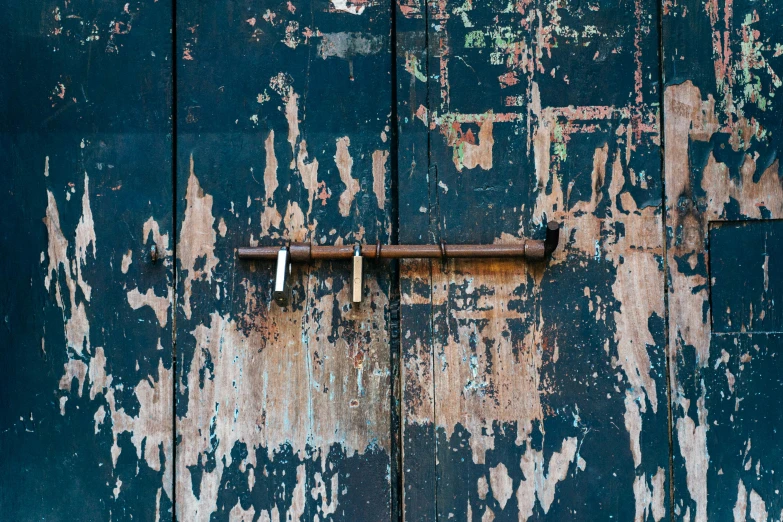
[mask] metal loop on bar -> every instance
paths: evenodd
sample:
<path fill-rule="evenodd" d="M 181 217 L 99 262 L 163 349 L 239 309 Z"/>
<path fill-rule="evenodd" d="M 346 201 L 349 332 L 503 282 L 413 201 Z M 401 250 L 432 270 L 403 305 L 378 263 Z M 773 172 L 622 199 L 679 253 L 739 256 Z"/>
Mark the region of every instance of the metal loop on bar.
<path fill-rule="evenodd" d="M 381 256 L 381 252 L 382 246 L 380 240 L 377 240 L 376 243 L 375 258 L 376 260 L 380 260 Z"/>
<path fill-rule="evenodd" d="M 442 239 L 441 239 L 439 244 L 440 248 L 441 255 L 442 261 L 444 261 L 445 262 L 448 256 L 447 249 L 446 241 Z"/>

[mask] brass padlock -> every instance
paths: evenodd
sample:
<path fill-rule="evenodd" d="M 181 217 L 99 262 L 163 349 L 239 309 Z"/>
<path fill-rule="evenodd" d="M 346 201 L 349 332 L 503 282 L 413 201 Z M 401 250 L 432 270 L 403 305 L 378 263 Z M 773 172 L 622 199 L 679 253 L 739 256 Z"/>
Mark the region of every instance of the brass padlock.
<path fill-rule="evenodd" d="M 351 283 L 352 293 L 352 302 L 357 304 L 361 302 L 363 290 L 363 268 L 362 264 L 363 260 L 361 253 L 361 247 L 357 244 L 354 248 Z"/>
<path fill-rule="evenodd" d="M 277 262 L 273 293 L 273 299 L 279 306 L 284 307 L 290 303 L 290 286 L 288 281 L 291 270 L 290 250 L 285 246 L 280 248 L 277 257 Z"/>

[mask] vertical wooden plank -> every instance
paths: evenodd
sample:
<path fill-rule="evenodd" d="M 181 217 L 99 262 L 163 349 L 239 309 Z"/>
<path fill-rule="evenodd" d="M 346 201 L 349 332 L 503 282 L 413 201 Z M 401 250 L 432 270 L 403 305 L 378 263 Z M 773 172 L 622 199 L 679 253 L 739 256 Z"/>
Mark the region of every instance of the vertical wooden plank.
<path fill-rule="evenodd" d="M 503 2 L 469 3 L 444 1 L 429 2 L 426 14 L 427 66 L 423 73 L 429 101 L 416 108 L 417 121 L 400 111 L 400 127 L 423 126 L 429 131 L 429 169 L 415 168 L 408 176 L 400 159 L 400 199 L 425 202 L 400 213 L 400 230 L 423 241 L 472 242 L 513 242 L 524 236 L 540 236 L 547 220 L 562 222 L 562 245 L 548 266 L 521 263 L 453 261 L 409 268 L 403 288 L 402 336 L 411 352 L 430 357 L 429 371 L 412 365 L 406 376 L 418 402 L 404 407 L 406 427 L 426 425 L 435 440 L 419 442 L 419 448 L 432 448 L 436 465 L 436 488 L 428 513 L 441 520 L 662 520 L 668 518 L 668 414 L 666 403 L 661 149 L 660 145 L 657 4 L 646 0 L 621 3 Z M 404 460 L 404 478 L 424 476 L 431 461 Z M 423 328 L 419 314 L 430 305 L 430 324 Z M 401 69 L 400 80 L 418 75 L 415 68 Z M 420 508 L 412 499 L 405 510 Z"/>
<path fill-rule="evenodd" d="M 434 422 L 435 418 L 432 338 L 430 262 L 426 261 L 405 260 L 400 263 L 400 340 L 401 362 L 402 508 L 404 520 L 434 521 L 436 500 L 436 463 Z M 399 241 L 404 244 L 425 244 L 433 241 L 429 210 L 433 202 L 433 180 L 429 175 L 429 157 L 428 96 L 427 7 L 423 0 L 397 1 L 395 6 L 397 142 L 397 178 L 399 190 Z"/>
<path fill-rule="evenodd" d="M 2 2 L 0 116 L 0 162 L 4 174 L 1 249 L 3 253 L 1 355 L 6 373 L 0 384 L 0 508 L 2 520 L 163 520 L 172 518 L 173 481 L 173 391 L 171 341 L 172 251 L 171 88 L 171 2 L 72 1 Z M 157 247 L 157 263 L 150 258 L 151 247 Z"/>
<path fill-rule="evenodd" d="M 778 158 L 781 147 L 781 113 L 774 98 L 781 84 L 776 72 L 781 68 L 779 4 L 746 1 L 663 2 L 665 86 L 665 151 L 669 297 L 669 344 L 671 356 L 671 404 L 673 420 L 674 514 L 680 520 L 773 520 L 781 516 L 781 504 L 773 474 L 781 468 L 778 445 L 768 430 L 781 430 L 780 418 L 773 413 L 780 391 L 775 359 L 781 338 L 767 330 L 762 315 L 774 318 L 778 304 L 765 311 L 763 274 L 765 243 L 754 231 L 765 228 L 763 223 L 721 226 L 720 222 L 777 219 L 783 217 L 783 191 Z M 728 271 L 721 266 L 732 256 L 743 256 L 746 261 Z M 757 302 L 761 305 L 752 312 L 744 306 Z M 768 281 L 779 281 L 779 274 L 771 272 Z M 761 275 L 761 285 L 751 283 Z"/>
<path fill-rule="evenodd" d="M 185 2 L 178 4 L 178 220 L 179 224 L 177 321 L 179 366 L 177 408 L 178 457 L 177 508 L 179 520 L 387 520 L 390 515 L 390 424 L 389 279 L 387 266 L 368 266 L 364 300 L 359 307 L 350 305 L 350 265 L 341 263 L 294 267 L 292 277 L 293 301 L 285 310 L 271 303 L 272 263 L 237 261 L 234 250 L 243 245 L 282 244 L 287 239 L 322 244 L 387 241 L 390 229 L 389 163 L 391 94 L 390 5 L 374 2 L 332 1 L 242 2 Z"/>

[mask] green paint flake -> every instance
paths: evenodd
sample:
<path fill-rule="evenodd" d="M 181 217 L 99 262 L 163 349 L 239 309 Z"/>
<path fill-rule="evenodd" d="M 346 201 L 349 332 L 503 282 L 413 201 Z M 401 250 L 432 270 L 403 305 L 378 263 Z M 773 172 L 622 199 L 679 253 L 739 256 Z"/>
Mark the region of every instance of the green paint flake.
<path fill-rule="evenodd" d="M 741 30 L 743 37 L 740 43 L 740 59 L 734 68 L 734 75 L 737 81 L 737 85 L 742 88 L 743 102 L 749 104 L 755 104 L 759 110 L 766 111 L 770 106 L 770 99 L 774 96 L 775 92 L 782 84 L 780 79 L 765 58 L 763 51 L 773 51 L 772 45 L 765 45 L 756 38 L 756 30 L 751 26 L 759 19 L 750 13 L 745 16 Z M 769 92 L 765 94 L 760 72 L 766 72 L 770 83 Z M 738 109 L 738 117 L 742 114 L 741 105 Z M 777 52 L 779 44 L 773 49 Z"/>
<path fill-rule="evenodd" d="M 422 82 L 426 82 L 426 77 L 422 71 L 421 60 L 415 55 L 411 53 L 406 53 L 405 59 L 406 57 L 405 69 L 417 79 Z"/>
<path fill-rule="evenodd" d="M 564 162 L 567 158 L 567 149 L 564 135 L 562 126 L 558 123 L 554 127 L 553 131 L 554 141 L 553 148 L 555 157 L 561 162 Z"/>
<path fill-rule="evenodd" d="M 496 49 L 509 49 L 515 47 L 520 42 L 521 38 L 517 31 L 509 27 L 495 27 L 490 31 L 490 36 Z"/>
<path fill-rule="evenodd" d="M 482 48 L 486 47 L 485 36 L 483 32 L 479 30 L 468 32 L 465 38 L 465 48 Z"/>
<path fill-rule="evenodd" d="M 454 8 L 453 14 L 459 15 L 462 21 L 465 28 L 470 28 L 474 27 L 468 16 L 468 12 L 472 10 L 473 6 L 472 4 L 472 0 L 465 0 L 462 5 Z"/>

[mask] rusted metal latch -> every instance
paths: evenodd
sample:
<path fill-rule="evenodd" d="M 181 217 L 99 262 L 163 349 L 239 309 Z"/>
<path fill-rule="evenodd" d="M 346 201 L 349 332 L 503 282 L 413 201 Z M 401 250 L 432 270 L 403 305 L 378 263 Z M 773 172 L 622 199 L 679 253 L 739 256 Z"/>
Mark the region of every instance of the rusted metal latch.
<path fill-rule="evenodd" d="M 316 260 L 352 260 L 351 296 L 354 303 L 361 303 L 363 284 L 363 258 L 384 259 L 417 258 L 440 258 L 444 260 L 451 258 L 521 258 L 536 261 L 546 260 L 558 246 L 560 226 L 555 221 L 547 224 L 545 240 L 524 239 L 520 244 L 450 245 L 443 241 L 436 245 L 381 245 L 380 241 L 373 244 L 324 246 L 307 243 L 289 243 L 283 246 L 247 247 L 238 249 L 239 259 L 277 260 L 273 293 L 273 299 L 280 306 L 287 306 L 290 301 L 290 287 L 288 283 L 292 262 L 306 263 Z"/>

